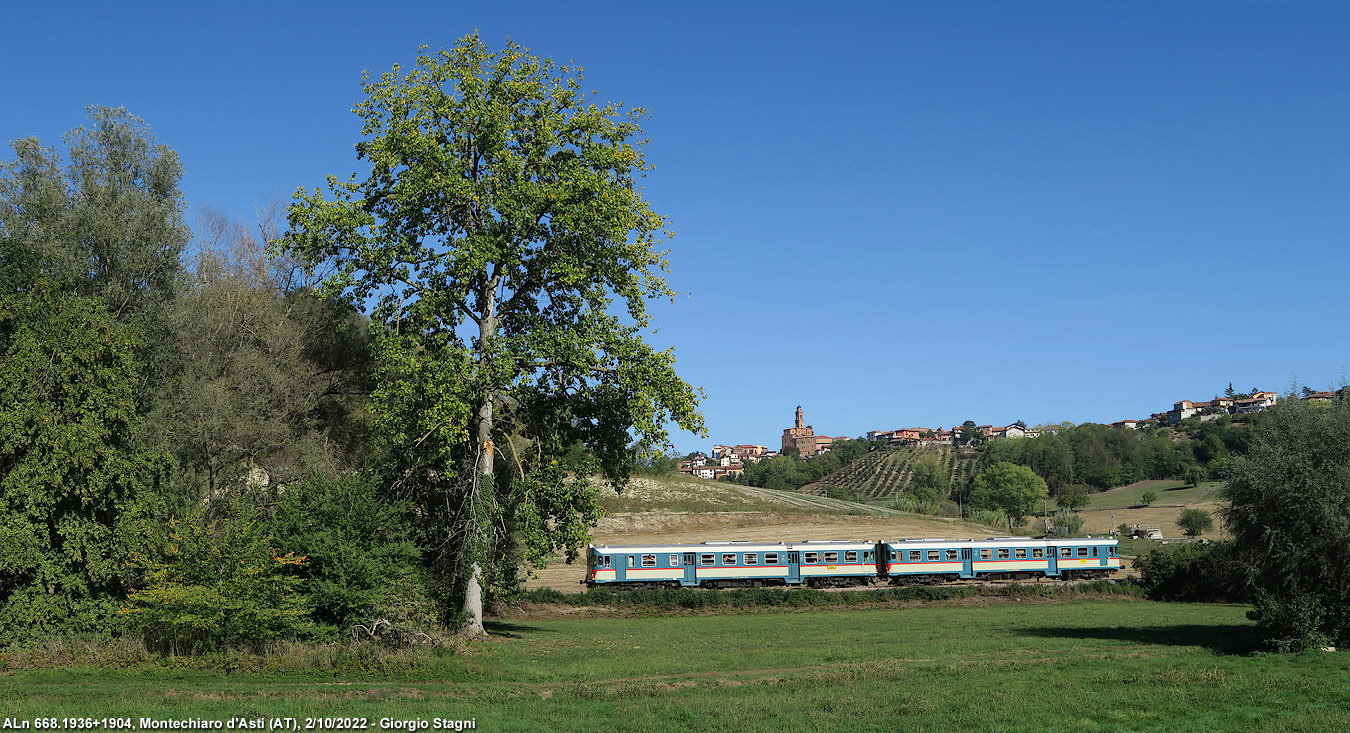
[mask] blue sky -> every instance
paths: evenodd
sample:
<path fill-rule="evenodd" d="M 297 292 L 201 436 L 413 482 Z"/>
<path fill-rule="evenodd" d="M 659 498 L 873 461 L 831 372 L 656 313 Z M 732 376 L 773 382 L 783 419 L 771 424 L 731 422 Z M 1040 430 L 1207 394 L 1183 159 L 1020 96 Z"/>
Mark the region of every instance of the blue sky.
<path fill-rule="evenodd" d="M 1322 389 L 1342 379 L 1350 357 L 1344 331 L 1350 214 L 1349 6 L 1337 2 L 1152 2 L 1148 3 L 381 3 L 166 3 L 8 4 L 0 61 L 8 72 L 0 115 L 3 140 L 35 135 L 50 143 L 82 123 L 86 104 L 126 105 L 182 156 L 186 199 L 247 219 L 265 199 L 355 171 L 361 72 L 412 64 L 418 45 L 447 46 L 476 28 L 493 47 L 509 36 L 539 54 L 580 63 L 600 96 L 650 108 L 647 196 L 670 219 L 675 304 L 657 306 L 655 344 L 675 347 L 682 375 L 704 389 L 709 439 L 676 433 L 681 453 L 718 442 L 776 444 L 799 403 L 819 434 L 844 435 L 913 425 L 1138 419 L 1184 398 L 1206 400 L 1229 385 L 1285 391 L 1293 380 Z"/>

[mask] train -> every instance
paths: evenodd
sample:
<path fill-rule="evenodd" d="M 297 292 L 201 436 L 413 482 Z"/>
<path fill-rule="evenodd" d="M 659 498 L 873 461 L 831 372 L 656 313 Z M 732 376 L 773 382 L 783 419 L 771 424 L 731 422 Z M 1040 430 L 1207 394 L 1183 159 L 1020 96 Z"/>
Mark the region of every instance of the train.
<path fill-rule="evenodd" d="M 1121 568 L 1118 543 L 1114 538 L 1037 538 L 1009 536 L 962 540 L 919 538 L 886 541 L 814 540 L 792 543 L 766 543 L 746 541 L 713 541 L 694 544 L 637 545 L 587 545 L 585 586 L 621 589 L 767 587 L 842 587 L 881 584 L 897 585 L 936 584 L 961 580 L 1021 580 L 1045 577 L 1066 580 L 1103 578 Z"/>

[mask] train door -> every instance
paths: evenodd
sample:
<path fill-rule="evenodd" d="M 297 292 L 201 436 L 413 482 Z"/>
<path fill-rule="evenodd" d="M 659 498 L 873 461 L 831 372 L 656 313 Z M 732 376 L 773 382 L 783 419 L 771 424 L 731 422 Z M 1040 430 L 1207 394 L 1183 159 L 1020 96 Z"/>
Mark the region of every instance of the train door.
<path fill-rule="evenodd" d="M 684 576 L 681 584 L 687 586 L 694 586 L 698 584 L 697 578 L 696 557 L 696 553 L 683 553 L 683 560 Z"/>
<path fill-rule="evenodd" d="M 626 581 L 627 555 L 620 554 L 616 554 L 612 556 L 613 558 L 613 563 L 615 571 L 615 580 L 621 582 Z"/>
<path fill-rule="evenodd" d="M 1059 548 L 1053 545 L 1048 545 L 1046 549 L 1047 561 L 1047 575 L 1052 577 L 1060 574 L 1058 567 L 1058 556 Z"/>
<path fill-rule="evenodd" d="M 1104 546 L 1098 546 L 1093 549 L 1098 555 L 1099 565 L 1104 567 L 1107 565 L 1109 552 L 1110 547 Z"/>
<path fill-rule="evenodd" d="M 800 552 L 787 552 L 788 571 L 787 584 L 799 584 L 801 581 L 800 564 Z"/>
<path fill-rule="evenodd" d="M 973 569 L 973 548 L 962 548 L 961 551 L 962 568 L 960 577 L 965 578 L 972 578 L 976 576 Z"/>

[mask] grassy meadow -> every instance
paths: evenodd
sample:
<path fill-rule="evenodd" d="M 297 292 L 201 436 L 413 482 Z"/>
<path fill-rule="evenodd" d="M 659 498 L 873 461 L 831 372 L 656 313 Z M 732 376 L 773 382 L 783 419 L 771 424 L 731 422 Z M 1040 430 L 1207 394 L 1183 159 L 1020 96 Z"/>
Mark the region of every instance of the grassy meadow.
<path fill-rule="evenodd" d="M 1172 480 L 1150 480 L 1127 485 L 1090 495 L 1089 509 L 1123 509 L 1143 507 L 1143 494 L 1152 490 L 1158 497 L 1152 505 L 1160 507 L 1171 506 L 1182 507 L 1217 499 L 1216 490 L 1222 486 L 1222 482 L 1212 481 L 1203 481 L 1197 486 L 1192 486 L 1182 481 Z"/>
<path fill-rule="evenodd" d="M 1315 651 L 1293 656 L 1252 654 L 1253 628 L 1241 606 L 1098 600 L 1060 602 L 976 599 L 885 608 L 672 613 L 607 617 L 600 608 L 581 618 L 556 611 L 492 623 L 493 639 L 436 655 L 333 652 L 330 658 L 296 666 L 285 660 L 148 660 L 105 656 L 97 663 L 42 667 L 38 657 L 4 656 L 0 704 L 8 716 L 293 717 L 336 716 L 378 718 L 475 719 L 480 730 L 961 730 L 1192 730 L 1281 729 L 1342 730 L 1350 726 L 1350 656 Z"/>

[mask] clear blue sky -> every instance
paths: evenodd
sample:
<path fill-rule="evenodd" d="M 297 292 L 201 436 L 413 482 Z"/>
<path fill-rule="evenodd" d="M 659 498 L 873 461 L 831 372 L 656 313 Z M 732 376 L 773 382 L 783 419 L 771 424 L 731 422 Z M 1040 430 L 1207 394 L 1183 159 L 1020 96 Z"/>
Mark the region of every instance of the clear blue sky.
<path fill-rule="evenodd" d="M 249 219 L 257 202 L 354 171 L 360 73 L 413 62 L 417 45 L 447 46 L 477 28 L 491 46 L 510 37 L 543 55 L 580 62 L 600 96 L 650 108 L 647 194 L 673 227 L 672 284 L 687 295 L 657 309 L 657 345 L 676 347 L 681 374 L 705 390 L 709 440 L 675 434 L 681 453 L 720 442 L 776 444 L 799 403 L 819 434 L 842 435 L 913 425 L 1138 419 L 1184 398 L 1207 399 L 1228 386 L 1286 391 L 1293 378 L 1320 389 L 1340 380 L 1350 359 L 1346 335 L 1350 168 L 1350 4 L 1297 2 L 628 3 L 139 3 L 6 4 L 0 138 L 37 135 L 50 144 L 83 121 L 86 104 L 127 105 L 182 155 L 186 198 Z"/>

